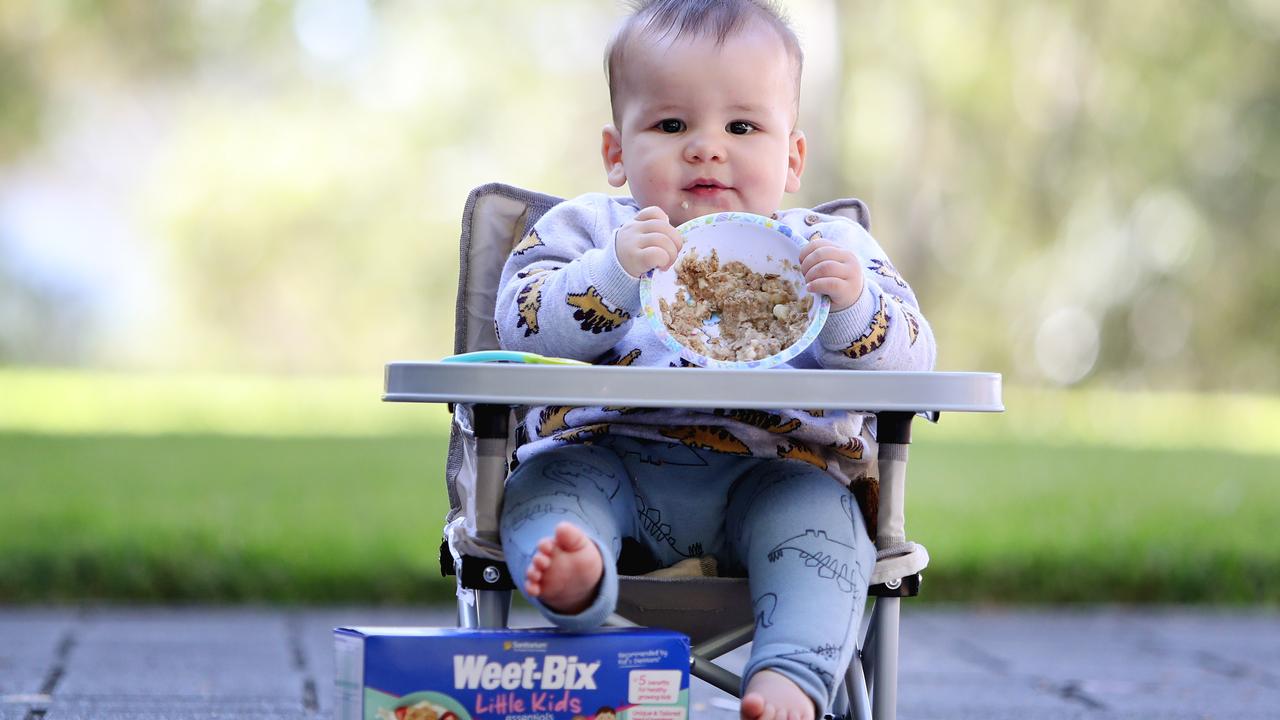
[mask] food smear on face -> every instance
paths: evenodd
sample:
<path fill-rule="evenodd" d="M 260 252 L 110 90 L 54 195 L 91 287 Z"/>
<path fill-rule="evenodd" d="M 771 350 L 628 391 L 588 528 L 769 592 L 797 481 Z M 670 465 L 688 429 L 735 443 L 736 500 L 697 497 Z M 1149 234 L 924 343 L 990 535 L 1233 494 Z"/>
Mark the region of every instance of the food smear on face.
<path fill-rule="evenodd" d="M 673 301 L 659 299 L 659 306 L 665 326 L 676 340 L 704 356 L 723 361 L 753 361 L 773 355 L 797 341 L 803 334 L 809 322 L 809 313 L 813 299 L 811 295 L 800 295 L 795 282 L 775 273 L 758 273 L 740 261 L 729 261 L 722 266 L 714 248 L 708 257 L 700 258 L 692 248 L 675 266 L 677 290 Z M 782 270 L 799 269 L 789 261 L 783 261 Z"/>

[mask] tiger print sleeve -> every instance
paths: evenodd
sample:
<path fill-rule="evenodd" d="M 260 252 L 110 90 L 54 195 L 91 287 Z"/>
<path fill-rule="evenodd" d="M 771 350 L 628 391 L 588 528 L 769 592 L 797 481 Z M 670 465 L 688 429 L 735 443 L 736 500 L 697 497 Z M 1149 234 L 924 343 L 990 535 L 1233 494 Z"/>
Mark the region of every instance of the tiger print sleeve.
<path fill-rule="evenodd" d="M 842 218 L 835 218 L 810 232 L 822 232 L 829 238 L 850 245 L 863 263 L 864 290 L 853 306 L 830 314 L 814 348 L 819 365 L 829 368 L 876 370 L 932 370 L 936 359 L 936 348 L 933 334 L 910 287 L 894 267 L 881 247 L 860 225 Z"/>
<path fill-rule="evenodd" d="M 614 230 L 636 211 L 602 194 L 592 194 L 561 203 L 548 211 L 513 249 L 503 268 L 495 309 L 496 327 L 502 348 L 591 361 L 610 350 L 622 337 L 639 311 L 639 279 L 629 276 L 617 261 L 613 243 Z"/>

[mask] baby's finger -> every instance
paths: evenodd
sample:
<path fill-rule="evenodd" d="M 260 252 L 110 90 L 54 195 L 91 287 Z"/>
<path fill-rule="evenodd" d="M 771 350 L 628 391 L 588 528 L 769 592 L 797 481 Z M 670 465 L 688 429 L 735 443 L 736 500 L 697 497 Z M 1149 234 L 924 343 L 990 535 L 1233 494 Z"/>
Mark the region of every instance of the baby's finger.
<path fill-rule="evenodd" d="M 674 239 L 666 233 L 660 233 L 656 232 L 643 235 L 639 244 L 642 247 L 660 247 L 669 254 L 672 259 L 674 259 L 679 250 L 678 239 Z"/>
<path fill-rule="evenodd" d="M 642 220 L 638 220 L 634 222 L 633 226 L 637 232 L 644 233 L 660 233 L 668 236 L 680 234 L 663 218 L 650 218 Z"/>
<path fill-rule="evenodd" d="M 822 268 L 821 275 L 829 275 L 841 272 L 846 275 L 851 275 L 849 258 L 845 256 L 835 248 L 831 248 L 831 252 L 813 253 L 801 264 L 801 271 L 807 279 L 812 279 L 814 271 L 818 268 Z"/>
<path fill-rule="evenodd" d="M 799 259 L 802 263 L 805 258 L 820 248 L 832 246 L 832 242 L 822 238 L 817 238 L 806 243 L 802 246 L 799 255 Z"/>
<path fill-rule="evenodd" d="M 801 271 L 806 272 L 810 268 L 822 261 L 832 260 L 840 262 L 852 262 L 856 260 L 856 256 L 846 248 L 836 245 L 828 245 L 815 248 L 801 259 Z"/>
<path fill-rule="evenodd" d="M 676 253 L 678 253 L 683 246 L 683 237 L 680 232 L 668 224 L 668 227 L 664 230 L 664 234 L 672 240 L 673 246 Z"/>
<path fill-rule="evenodd" d="M 645 261 L 646 269 L 659 268 L 665 270 L 669 268 L 676 258 L 678 252 L 670 237 L 662 233 L 649 233 L 638 237 L 637 246 L 639 250 L 638 257 Z M 653 255 L 649 255 L 647 251 L 655 251 Z M 654 261 L 651 265 L 650 259 Z"/>
<path fill-rule="evenodd" d="M 643 263 L 645 267 L 649 269 L 660 268 L 666 269 L 670 264 L 674 256 L 669 253 L 667 249 L 657 246 L 650 246 L 641 250 L 638 256 Z"/>
<path fill-rule="evenodd" d="M 669 217 L 659 206 L 649 206 L 640 210 L 637 214 L 634 219 L 638 221 L 658 219 L 669 223 Z"/>
<path fill-rule="evenodd" d="M 822 277 L 807 283 L 806 288 L 810 293 L 822 294 L 830 296 L 842 296 L 843 292 L 848 287 L 848 280 L 838 277 Z"/>

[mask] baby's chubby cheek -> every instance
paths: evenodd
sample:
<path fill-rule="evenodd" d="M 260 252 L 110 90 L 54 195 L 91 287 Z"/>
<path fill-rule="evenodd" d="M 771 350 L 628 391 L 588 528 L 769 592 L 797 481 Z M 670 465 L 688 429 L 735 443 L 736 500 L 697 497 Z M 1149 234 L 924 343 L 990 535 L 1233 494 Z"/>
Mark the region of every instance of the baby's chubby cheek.
<path fill-rule="evenodd" d="M 678 210 L 680 201 L 678 190 L 651 181 L 650 183 L 643 185 L 632 184 L 631 188 L 637 201 L 641 202 L 642 206 L 653 205 L 660 207 L 669 214 L 674 210 Z"/>

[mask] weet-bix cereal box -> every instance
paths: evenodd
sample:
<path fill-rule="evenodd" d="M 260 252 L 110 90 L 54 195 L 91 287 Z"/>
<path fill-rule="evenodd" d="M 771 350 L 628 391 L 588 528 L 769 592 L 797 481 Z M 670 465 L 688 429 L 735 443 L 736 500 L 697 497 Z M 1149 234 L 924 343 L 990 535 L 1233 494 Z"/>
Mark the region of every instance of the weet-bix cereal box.
<path fill-rule="evenodd" d="M 687 720 L 690 658 L 690 640 L 682 634 L 650 628 L 605 628 L 586 634 L 565 633 L 552 629 L 486 629 L 357 627 L 335 629 L 337 719 L 342 720 Z"/>

